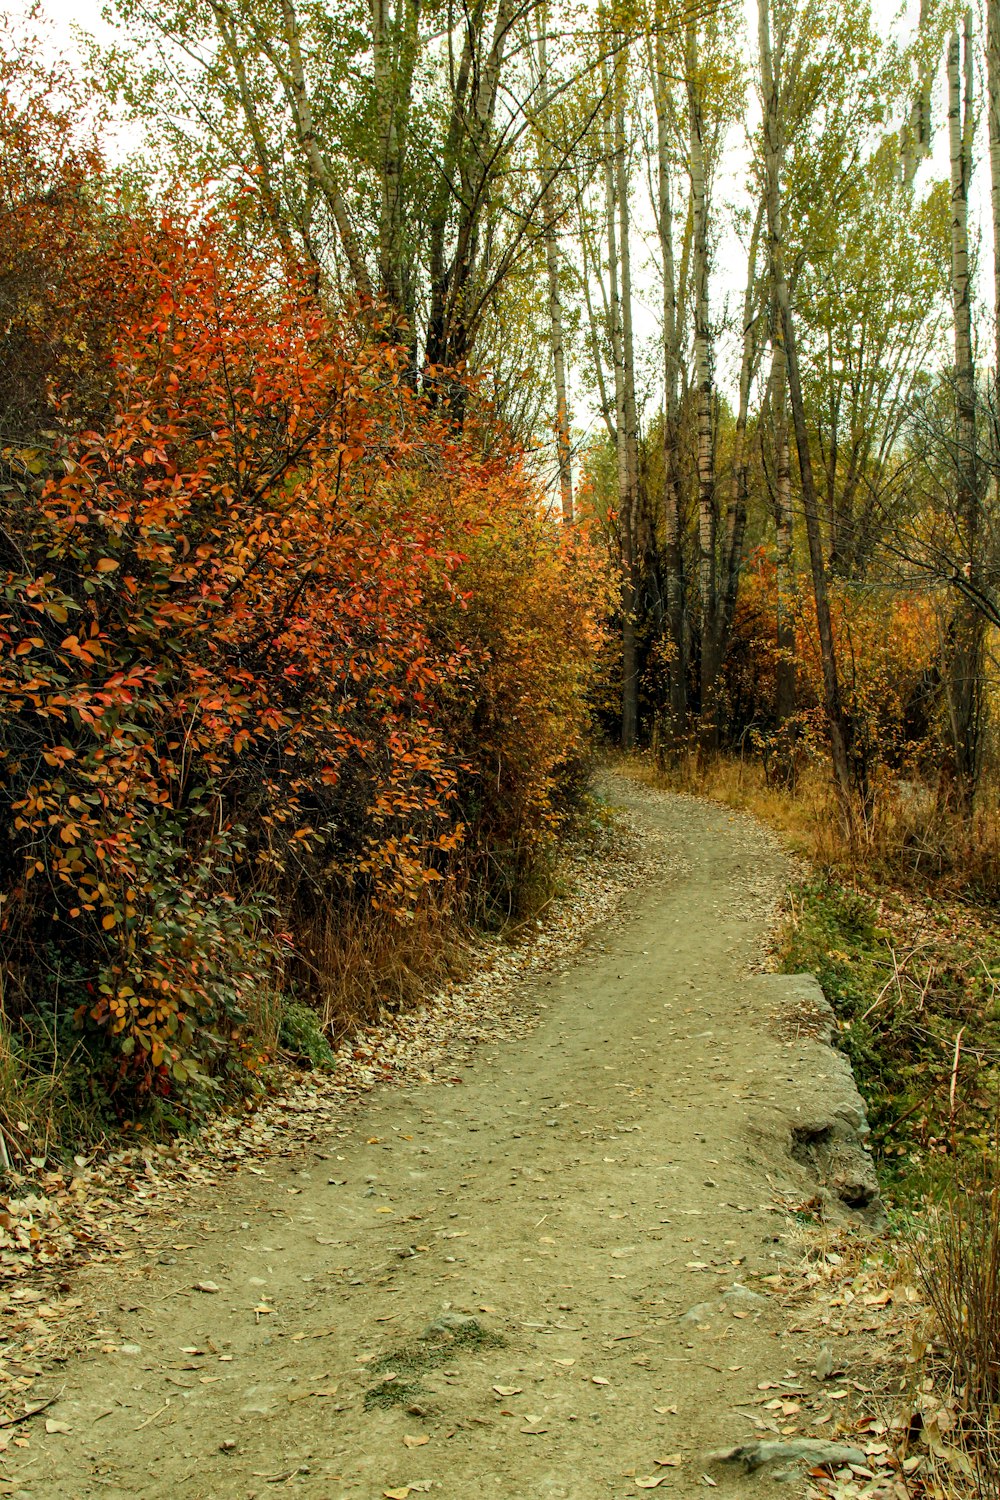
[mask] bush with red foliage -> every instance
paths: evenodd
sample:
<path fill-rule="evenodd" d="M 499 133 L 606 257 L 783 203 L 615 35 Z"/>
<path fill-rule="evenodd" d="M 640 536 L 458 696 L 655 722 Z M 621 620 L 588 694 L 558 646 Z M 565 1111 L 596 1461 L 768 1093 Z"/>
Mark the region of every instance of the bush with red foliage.
<path fill-rule="evenodd" d="M 456 433 L 407 386 L 403 357 L 371 319 L 332 318 L 263 254 L 255 259 L 209 217 L 141 223 L 96 206 L 76 264 L 113 312 L 110 362 L 93 361 L 105 390 L 92 423 L 68 422 L 57 442 L 38 440 L 45 483 L 21 474 L 10 448 L 0 508 L 0 765 L 0 946 L 12 977 L 7 1012 L 82 1031 L 103 1086 L 124 1114 L 157 1095 L 199 1109 L 256 1060 L 244 1018 L 256 992 L 276 982 L 302 912 L 346 902 L 410 921 L 430 888 L 489 876 L 493 851 L 516 849 L 522 875 L 550 838 L 563 771 L 581 754 L 584 692 L 596 627 L 597 569 L 585 543 L 547 522 L 516 455 L 497 436 L 494 457 L 482 459 L 483 436 Z"/>

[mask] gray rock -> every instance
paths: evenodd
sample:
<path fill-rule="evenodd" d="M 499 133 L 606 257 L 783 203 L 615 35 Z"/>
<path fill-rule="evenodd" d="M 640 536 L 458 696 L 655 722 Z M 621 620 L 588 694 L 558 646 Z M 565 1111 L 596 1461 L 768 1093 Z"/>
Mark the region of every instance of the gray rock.
<path fill-rule="evenodd" d="M 841 1218 L 846 1213 L 879 1230 L 887 1219 L 879 1194 L 879 1186 L 868 1144 L 869 1128 L 864 1104 L 847 1057 L 836 1045 L 839 1034 L 835 1014 L 814 975 L 803 973 L 788 975 L 757 975 L 753 983 L 772 1003 L 780 1035 L 793 1037 L 794 1050 L 784 1071 L 785 1081 L 778 1107 L 788 1123 L 791 1156 L 817 1184 L 825 1215 Z M 777 1070 L 780 1053 L 771 1054 L 771 1066 Z"/>
<path fill-rule="evenodd" d="M 807 1462 L 814 1465 L 841 1466 L 845 1464 L 866 1465 L 866 1456 L 860 1449 L 848 1445 L 807 1438 L 784 1440 L 760 1440 L 713 1452 L 708 1457 L 711 1462 L 742 1464 L 747 1474 L 774 1462 Z"/>
<path fill-rule="evenodd" d="M 683 1328 L 706 1324 L 715 1316 L 733 1306 L 749 1311 L 763 1307 L 766 1303 L 767 1298 L 736 1282 L 723 1292 L 718 1299 L 696 1304 L 680 1317 L 680 1323 Z"/>
<path fill-rule="evenodd" d="M 477 1319 L 472 1316 L 450 1311 L 441 1314 L 426 1326 L 423 1337 L 435 1337 L 444 1334 L 452 1334 L 460 1330 L 471 1328 L 477 1326 Z"/>
<path fill-rule="evenodd" d="M 738 1283 L 735 1283 L 722 1294 L 722 1302 L 727 1303 L 732 1303 L 747 1309 L 766 1306 L 767 1298 Z"/>
<path fill-rule="evenodd" d="M 719 1310 L 720 1303 L 715 1302 L 703 1302 L 693 1306 L 680 1317 L 680 1326 L 689 1327 L 707 1324 Z"/>

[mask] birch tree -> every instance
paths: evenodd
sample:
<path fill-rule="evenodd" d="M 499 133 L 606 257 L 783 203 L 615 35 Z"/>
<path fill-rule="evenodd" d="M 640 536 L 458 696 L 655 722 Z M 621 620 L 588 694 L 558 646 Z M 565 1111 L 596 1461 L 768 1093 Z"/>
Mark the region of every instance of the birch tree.
<path fill-rule="evenodd" d="M 679 743 L 685 731 L 687 714 L 687 650 L 685 618 L 685 582 L 681 511 L 681 477 L 678 444 L 687 285 L 688 213 L 682 218 L 682 251 L 677 255 L 677 194 L 671 136 L 673 73 L 669 56 L 662 0 L 656 0 L 646 31 L 646 50 L 655 124 L 656 194 L 656 221 L 661 260 L 662 290 L 662 356 L 664 401 L 662 433 L 665 612 L 669 646 L 667 661 L 669 718 L 666 737 L 669 746 Z"/>
<path fill-rule="evenodd" d="M 776 48 L 771 50 L 771 0 L 759 0 L 758 37 L 763 117 L 763 145 L 769 269 L 776 307 L 775 336 L 783 344 L 793 428 L 796 445 L 822 665 L 824 702 L 835 784 L 845 822 L 849 828 L 853 822 L 846 724 L 841 699 L 819 513 L 800 376 L 795 326 L 784 259 L 784 228 L 782 214 L 782 176 L 784 149 L 782 120 L 781 71 L 785 34 L 779 30 Z"/>
<path fill-rule="evenodd" d="M 1000 0 L 986 0 L 986 38 L 989 150 L 991 181 L 991 212 L 993 235 L 994 314 L 994 405 L 1000 413 L 1000 399 L 996 394 L 1000 387 Z"/>
<path fill-rule="evenodd" d="M 547 277 L 549 330 L 555 403 L 554 422 L 562 520 L 568 524 L 574 519 L 572 464 L 571 426 L 566 373 L 566 342 L 561 281 L 561 256 L 559 244 L 559 226 L 561 218 L 551 142 L 551 97 L 548 58 L 548 6 L 543 2 L 538 11 L 538 32 L 536 41 L 538 74 L 539 172 L 542 188 L 541 211 Z"/>
<path fill-rule="evenodd" d="M 947 54 L 948 120 L 951 172 L 951 286 L 954 321 L 956 518 L 963 571 L 973 592 L 978 590 L 981 558 L 979 475 L 977 469 L 976 397 L 973 355 L 968 213 L 974 130 L 974 77 L 972 12 L 965 11 L 961 30 L 952 31 Z M 962 597 L 951 622 L 947 679 L 955 796 L 961 809 L 970 810 L 978 775 L 982 672 L 982 616 L 969 599 Z"/>
<path fill-rule="evenodd" d="M 716 543 L 716 496 L 713 343 L 709 303 L 709 191 L 705 143 L 704 82 L 702 78 L 697 20 L 688 22 L 685 52 L 689 167 L 693 229 L 692 264 L 694 319 L 694 374 L 696 397 L 698 508 L 698 570 L 701 637 L 700 669 L 702 718 L 707 727 L 713 722 L 716 673 L 717 604 Z"/>

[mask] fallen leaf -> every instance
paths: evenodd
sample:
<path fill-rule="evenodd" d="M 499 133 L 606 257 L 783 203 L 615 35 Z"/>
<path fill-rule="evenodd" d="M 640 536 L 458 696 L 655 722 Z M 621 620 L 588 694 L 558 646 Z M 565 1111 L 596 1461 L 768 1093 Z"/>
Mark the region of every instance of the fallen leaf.
<path fill-rule="evenodd" d="M 519 1387 L 494 1385 L 493 1389 L 496 1394 L 501 1397 L 510 1397 L 522 1393 L 523 1388 Z"/>
<path fill-rule="evenodd" d="M 383 1491 L 384 1500 L 406 1500 L 410 1493 L 410 1486 L 407 1485 L 392 1489 L 388 1489 Z"/>
<path fill-rule="evenodd" d="M 428 1436 L 424 1435 L 404 1435 L 403 1440 L 405 1446 L 409 1449 L 416 1448 L 428 1444 L 430 1440 Z"/>
<path fill-rule="evenodd" d="M 56 1419 L 50 1418 L 45 1421 L 45 1429 L 48 1434 L 55 1434 L 60 1433 L 67 1434 L 72 1432 L 71 1426 L 64 1421 Z"/>
<path fill-rule="evenodd" d="M 683 1456 L 679 1453 L 660 1458 L 654 1460 L 655 1464 L 660 1467 L 680 1467 L 683 1462 Z"/>
<path fill-rule="evenodd" d="M 651 1489 L 657 1487 L 666 1481 L 667 1475 L 656 1476 L 652 1476 L 636 1477 L 634 1482 L 638 1488 L 645 1489 Z"/>
<path fill-rule="evenodd" d="M 611 1384 L 610 1380 L 606 1378 L 597 1376 L 593 1376 L 591 1379 L 592 1383 L 598 1386 L 607 1386 Z"/>
<path fill-rule="evenodd" d="M 196 1282 L 194 1289 L 206 1294 L 217 1294 L 221 1290 L 218 1284 L 210 1280 Z"/>

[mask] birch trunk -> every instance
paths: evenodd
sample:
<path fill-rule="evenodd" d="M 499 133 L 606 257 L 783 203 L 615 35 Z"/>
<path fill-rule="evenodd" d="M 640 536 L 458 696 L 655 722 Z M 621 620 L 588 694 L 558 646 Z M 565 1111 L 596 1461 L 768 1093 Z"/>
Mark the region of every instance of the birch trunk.
<path fill-rule="evenodd" d="M 787 406 L 787 380 L 784 342 L 777 336 L 773 345 L 770 378 L 770 401 L 775 462 L 775 513 L 776 535 L 777 642 L 779 655 L 776 671 L 776 710 L 779 723 L 783 725 L 794 715 L 796 704 L 796 678 L 794 612 L 795 592 L 794 557 L 794 525 L 792 505 L 791 468 Z"/>
<path fill-rule="evenodd" d="M 547 119 L 549 100 L 547 44 L 547 8 L 543 4 L 539 13 L 538 56 L 539 76 L 539 104 L 541 120 L 541 156 L 542 190 L 541 200 L 548 286 L 548 308 L 556 410 L 555 419 L 556 451 L 559 478 L 562 521 L 570 525 L 574 518 L 570 424 L 566 375 L 565 339 L 560 282 L 560 256 L 557 231 L 558 206 L 555 200 L 551 154 L 547 144 Z"/>
<path fill-rule="evenodd" d="M 987 35 L 987 71 L 989 98 L 989 132 L 991 183 L 991 200 L 993 233 L 994 307 L 994 382 L 995 421 L 1000 417 L 1000 338 L 1000 0 L 987 0 L 986 7 Z"/>
<path fill-rule="evenodd" d="M 769 256 L 772 283 L 777 312 L 775 339 L 783 342 L 792 419 L 798 457 L 823 675 L 824 699 L 835 785 L 844 822 L 850 833 L 853 823 L 846 726 L 841 701 L 819 514 L 818 496 L 813 472 L 798 363 L 795 330 L 783 254 L 781 180 L 783 151 L 781 109 L 770 39 L 770 0 L 758 0 L 758 30 L 762 88 L 764 156 Z"/>
<path fill-rule="evenodd" d="M 292 0 L 282 0 L 283 31 L 289 57 L 288 94 L 295 122 L 297 134 L 316 185 L 326 200 L 337 227 L 339 236 L 358 294 L 366 299 L 372 299 L 372 287 L 364 257 L 344 200 L 336 180 L 320 148 L 317 136 L 311 101 L 307 86 L 298 21 Z"/>
<path fill-rule="evenodd" d="M 668 108 L 670 81 L 662 20 L 658 9 L 654 42 L 648 42 L 650 73 L 656 119 L 657 161 L 657 225 L 663 264 L 663 329 L 664 422 L 663 426 L 665 591 L 668 643 L 671 649 L 668 662 L 668 747 L 676 747 L 684 735 L 687 714 L 684 575 L 681 535 L 681 493 L 678 433 L 679 380 L 681 363 L 675 259 Z"/>
<path fill-rule="evenodd" d="M 947 58 L 949 140 L 951 160 L 951 260 L 956 402 L 956 510 L 963 571 L 974 586 L 980 570 L 980 535 L 976 451 L 976 404 L 972 344 L 972 326 L 968 228 L 968 199 L 972 160 L 973 128 L 972 12 L 966 11 L 962 37 L 956 29 L 951 35 Z M 977 778 L 981 681 L 982 627 L 979 612 L 963 597 L 950 626 L 951 656 L 948 672 L 949 703 L 952 723 L 954 793 L 961 810 L 970 811 Z"/>
<path fill-rule="evenodd" d="M 399 0 L 395 24 L 390 20 L 389 0 L 370 0 L 373 65 L 380 168 L 380 200 L 378 238 L 378 260 L 380 292 L 387 304 L 408 320 L 407 334 L 412 354 L 414 334 L 411 277 L 405 259 L 403 236 L 403 175 L 414 71 L 418 50 L 419 0 Z"/>
<path fill-rule="evenodd" d="M 736 608 L 748 511 L 749 481 L 749 456 L 746 439 L 750 391 L 758 359 L 758 320 L 756 316 L 758 248 L 765 206 L 761 203 L 758 207 L 748 250 L 747 276 L 742 310 L 743 331 L 739 386 L 739 400 L 735 427 L 732 486 L 727 512 L 723 551 L 723 588 L 716 645 L 719 667 L 723 660 Z"/>
<path fill-rule="evenodd" d="M 625 130 L 625 92 L 617 58 L 614 115 L 614 165 L 621 257 L 620 316 L 622 383 L 622 418 L 621 441 L 624 463 L 624 483 L 622 511 L 625 584 L 623 599 L 626 650 L 624 655 L 622 741 L 624 748 L 634 748 L 638 732 L 638 668 L 636 634 L 636 614 L 638 602 L 638 566 L 637 543 L 639 496 L 637 408 L 636 404 L 632 297 L 629 192 Z"/>
<path fill-rule="evenodd" d="M 920 48 L 916 86 L 909 116 L 902 130 L 901 153 L 902 180 L 907 191 L 912 189 L 919 164 L 931 153 L 931 112 L 933 79 L 935 64 Z M 923 42 L 932 14 L 933 0 L 921 0 L 917 34 L 918 46 Z"/>
<path fill-rule="evenodd" d="M 708 278 L 709 264 L 708 233 L 708 201 L 697 30 L 695 22 L 688 23 L 686 57 L 689 139 L 689 164 L 693 217 L 692 261 L 694 301 L 694 345 L 697 406 L 697 457 L 699 533 L 699 590 L 701 614 L 701 713 L 709 738 L 714 736 L 717 639 L 715 455 L 714 450 L 712 340 L 709 318 Z"/>
<path fill-rule="evenodd" d="M 621 743 L 624 749 L 634 749 L 638 727 L 638 671 L 635 623 L 635 565 L 628 448 L 626 436 L 625 355 L 623 306 L 624 302 L 619 247 L 619 222 L 623 212 L 619 203 L 619 120 L 623 105 L 619 98 L 617 70 L 613 85 L 606 84 L 606 93 L 615 92 L 605 132 L 605 189 L 609 282 L 609 332 L 614 380 L 616 449 L 618 478 L 618 503 L 622 558 L 621 610 L 622 614 L 622 676 Z M 626 203 L 624 214 L 626 225 L 628 212 Z"/>

